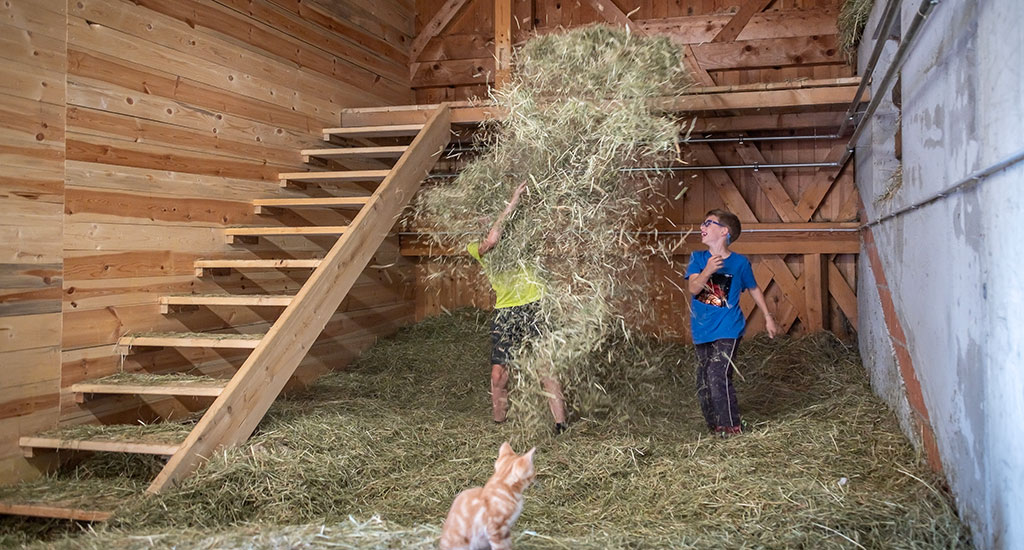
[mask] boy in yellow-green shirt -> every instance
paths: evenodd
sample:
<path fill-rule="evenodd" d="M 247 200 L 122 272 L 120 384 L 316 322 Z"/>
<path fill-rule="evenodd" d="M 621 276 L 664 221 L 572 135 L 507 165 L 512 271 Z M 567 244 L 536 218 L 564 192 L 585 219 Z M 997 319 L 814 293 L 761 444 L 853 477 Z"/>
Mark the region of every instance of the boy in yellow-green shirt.
<path fill-rule="evenodd" d="M 544 288 L 534 272 L 525 266 L 520 266 L 517 270 L 497 271 L 490 266 L 486 256 L 501 240 L 503 223 L 517 205 L 526 186 L 525 181 L 516 188 L 508 205 L 495 221 L 482 242 L 469 244 L 466 251 L 480 263 L 496 295 L 495 314 L 491 327 L 491 386 L 493 417 L 494 421 L 500 423 L 506 420 L 508 404 L 508 362 L 510 354 L 528 338 L 539 334 L 537 315 Z M 554 377 L 546 376 L 541 379 L 545 391 L 550 395 L 549 406 L 555 421 L 555 429 L 557 433 L 564 431 L 566 424 L 564 402 L 560 383 Z"/>

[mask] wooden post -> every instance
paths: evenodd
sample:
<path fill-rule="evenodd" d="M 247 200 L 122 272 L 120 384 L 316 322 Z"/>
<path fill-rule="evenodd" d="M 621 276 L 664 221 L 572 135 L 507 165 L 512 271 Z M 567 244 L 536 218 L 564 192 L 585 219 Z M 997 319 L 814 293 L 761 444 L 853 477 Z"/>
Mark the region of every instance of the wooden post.
<path fill-rule="evenodd" d="M 510 77 L 512 50 L 511 42 L 512 22 L 512 0 L 495 0 L 494 22 L 495 26 L 495 67 L 496 71 L 494 83 L 495 88 L 502 88 Z"/>
<path fill-rule="evenodd" d="M 808 331 L 816 332 L 828 329 L 827 301 L 829 296 L 827 277 L 826 255 L 820 254 L 804 254 L 804 276 L 806 297 L 805 301 L 807 316 Z"/>

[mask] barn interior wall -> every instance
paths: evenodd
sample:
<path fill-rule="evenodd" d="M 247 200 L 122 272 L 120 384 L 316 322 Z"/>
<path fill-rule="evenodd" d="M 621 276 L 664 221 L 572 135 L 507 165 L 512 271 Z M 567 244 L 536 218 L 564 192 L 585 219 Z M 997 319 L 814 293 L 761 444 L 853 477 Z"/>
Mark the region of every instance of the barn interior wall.
<path fill-rule="evenodd" d="M 698 85 L 738 86 L 852 76 L 853 68 L 835 46 L 839 2 L 832 0 L 775 1 L 762 13 L 755 14 L 735 39 L 710 45 L 712 39 L 737 11 L 738 2 L 726 0 L 683 2 L 657 1 L 616 3 L 645 33 L 666 34 L 693 53 L 699 66 L 706 67 L 706 80 Z M 855 222 L 858 218 L 859 199 L 851 166 L 837 176 L 835 169 L 795 168 L 674 173 L 663 180 L 658 204 L 664 211 L 651 227 L 665 237 L 690 230 L 712 207 L 734 210 L 745 225 L 812 222 Z M 737 243 L 751 258 L 758 280 L 766 289 L 767 300 L 787 331 L 796 334 L 827 327 L 843 337 L 852 337 L 856 327 L 857 247 L 837 254 L 834 249 L 772 249 L 750 245 L 754 232 Z M 484 95 L 494 73 L 494 1 L 467 0 L 438 34 L 428 41 L 412 63 L 412 83 L 421 104 Z M 420 257 L 416 288 L 417 319 L 462 306 L 490 307 L 493 303 L 487 283 L 479 275 L 479 268 L 467 260 L 451 270 L 449 262 L 426 256 Z M 846 141 L 839 139 L 809 139 L 792 141 L 684 146 L 685 159 L 695 165 L 740 164 L 762 157 L 764 163 L 812 163 L 838 160 Z M 685 340 L 689 337 L 688 299 L 680 290 L 690 247 L 680 247 L 670 261 L 651 259 L 648 266 L 656 283 L 650 291 L 653 314 L 637 321 L 639 326 L 670 338 Z M 592 2 L 512 1 L 512 42 L 518 43 L 535 33 L 557 32 L 559 28 L 608 21 Z M 747 133 L 751 135 L 828 135 L 837 129 L 838 113 L 804 113 L 826 122 L 806 125 L 797 113 L 788 121 Z M 822 304 L 811 303 L 805 265 L 820 265 L 822 250 L 830 285 Z M 421 34 L 442 7 L 453 5 L 442 0 L 418 0 L 416 27 Z M 764 330 L 764 317 L 757 311 L 748 314 L 751 334 Z M 725 111 L 720 118 L 744 130 L 744 117 Z M 827 190 L 816 208 L 798 203 Z M 822 234 L 790 234 L 790 241 L 813 240 Z M 699 117 L 697 134 L 715 124 Z M 743 135 L 740 130 L 723 135 Z"/>
<path fill-rule="evenodd" d="M 613 3 L 645 32 L 670 35 L 706 68 L 707 75 L 717 86 L 853 76 L 853 69 L 836 46 L 837 18 L 841 0 L 775 0 L 763 14 L 756 14 L 735 40 L 712 44 L 712 39 L 742 4 L 735 0 L 626 0 Z M 494 2 L 490 0 L 467 0 L 444 29 L 429 41 L 413 61 L 411 73 L 418 103 L 433 103 L 487 96 L 487 85 L 494 81 Z M 608 23 L 609 17 L 598 10 L 596 1 L 512 0 L 512 43 L 518 45 L 534 33 L 543 34 L 594 23 Z M 417 0 L 416 30 L 421 31 L 448 2 L 444 0 Z"/>
<path fill-rule="evenodd" d="M 904 432 L 918 449 L 921 445 L 921 437 L 916 428 L 913 412 L 907 400 L 906 388 L 895 359 L 874 271 L 869 260 L 859 263 L 858 284 L 858 309 L 859 313 L 858 342 L 873 389 L 895 412 Z M 857 186 L 861 191 L 867 210 L 874 213 L 877 207 L 889 200 L 885 198 L 886 189 L 898 182 L 900 162 L 896 157 L 896 132 L 900 122 L 900 115 L 890 95 L 882 100 L 875 114 L 866 124 L 865 136 L 858 145 L 854 159 L 857 171 Z M 878 63 L 881 72 L 888 68 L 899 42 L 894 38 L 885 41 Z M 867 39 L 860 44 L 858 55 L 859 69 L 863 75 L 875 41 Z M 870 34 L 878 25 L 883 12 L 875 8 L 866 26 Z"/>
<path fill-rule="evenodd" d="M 306 272 L 234 272 L 196 278 L 192 263 L 199 258 L 311 257 L 322 254 L 334 240 L 301 237 L 260 240 L 259 245 L 226 245 L 222 229 L 235 225 L 334 223 L 352 214 L 305 213 L 266 217 L 253 215 L 252 198 L 296 195 L 297 190 L 280 188 L 276 173 L 305 169 L 299 150 L 320 143 L 320 129 L 337 126 L 342 108 L 412 103 L 407 61 L 413 23 L 411 3 L 401 0 L 350 1 L 216 0 L 11 0 L 0 7 L 0 153 L 4 166 L 0 196 L 0 361 L 4 372 L 0 388 L 0 483 L 25 476 L 32 466 L 22 458 L 17 438 L 63 424 L 118 421 L 182 413 L 202 403 L 169 399 L 105 398 L 77 403 L 69 389 L 73 383 L 121 371 L 230 373 L 246 354 L 166 349 L 133 353 L 122 362 L 114 343 L 125 333 L 149 331 L 206 331 L 235 327 L 244 332 L 263 332 L 280 310 L 271 308 L 197 308 L 161 315 L 159 296 L 183 293 L 277 293 L 298 290 Z M 300 380 L 343 365 L 377 338 L 414 318 L 407 282 L 413 266 L 399 257 L 396 237 L 384 243 L 372 265 L 391 267 L 368 269 L 298 370 Z"/>
<path fill-rule="evenodd" d="M 1024 255 L 1018 239 L 1024 229 L 1024 206 L 1019 189 L 1024 170 L 1020 161 L 962 190 L 937 198 L 945 188 L 1022 150 L 1024 76 L 1019 61 L 1024 42 L 1019 22 L 1024 18 L 1024 4 L 1010 0 L 978 1 L 938 3 L 908 57 L 900 79 L 903 184 L 890 200 L 877 204 L 869 198 L 883 194 L 892 164 L 892 153 L 870 146 L 871 135 L 893 123 L 884 116 L 872 122 L 880 128 L 868 133 L 858 150 L 859 179 L 869 221 L 936 197 L 932 201 L 872 227 L 879 260 L 871 269 L 883 270 L 894 313 L 905 335 L 906 356 L 896 360 L 912 363 L 943 468 L 962 518 L 970 526 L 978 549 L 1024 548 L 1024 444 L 1013 429 L 1024 420 L 1024 351 L 1020 270 Z M 869 369 L 890 374 L 898 367 L 906 375 L 906 365 L 893 365 L 893 339 L 873 338 L 860 341 Z M 919 2 L 904 2 L 901 18 L 904 32 L 911 21 Z M 871 293 L 860 293 L 860 311 L 878 310 Z M 861 323 L 882 324 L 879 314 L 865 313 Z"/>

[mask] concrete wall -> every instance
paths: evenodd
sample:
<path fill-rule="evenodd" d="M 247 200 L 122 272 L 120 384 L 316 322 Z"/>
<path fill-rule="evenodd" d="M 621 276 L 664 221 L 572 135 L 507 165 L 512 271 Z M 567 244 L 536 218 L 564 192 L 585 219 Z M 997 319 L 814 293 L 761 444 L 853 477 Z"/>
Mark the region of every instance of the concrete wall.
<path fill-rule="evenodd" d="M 1024 440 L 1017 431 L 1024 422 L 1024 247 L 1020 240 L 1024 233 L 1024 161 L 986 178 L 978 184 L 873 227 L 880 265 L 864 266 L 860 281 L 873 281 L 867 270 L 882 269 L 905 342 L 945 473 L 963 520 L 969 524 L 979 549 L 1024 549 Z M 974 171 L 988 167 L 1024 148 L 1024 25 L 1024 3 L 1017 0 L 944 0 L 935 8 L 902 69 L 903 185 L 891 200 L 877 204 L 872 200 L 883 192 L 895 160 L 886 142 L 894 131 L 891 106 L 876 117 L 857 150 L 858 181 L 869 221 L 927 199 Z M 879 292 L 859 292 L 861 350 L 877 391 L 895 408 L 912 440 L 919 444 L 920 429 L 898 389 L 906 382 L 907 368 L 894 360 L 892 339 L 883 338 L 887 327 Z M 920 2 L 904 1 L 901 24 L 906 31 Z M 871 46 L 871 23 L 860 56 L 866 60 Z M 873 15 L 877 19 L 885 3 L 878 1 Z"/>

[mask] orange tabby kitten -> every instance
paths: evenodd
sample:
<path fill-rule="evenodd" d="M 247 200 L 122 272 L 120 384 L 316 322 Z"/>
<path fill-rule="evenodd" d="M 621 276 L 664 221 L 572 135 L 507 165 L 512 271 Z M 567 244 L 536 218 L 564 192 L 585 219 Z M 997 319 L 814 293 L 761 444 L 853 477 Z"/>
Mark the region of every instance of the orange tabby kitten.
<path fill-rule="evenodd" d="M 456 497 L 443 526 L 440 543 L 441 550 L 509 550 L 511 543 L 511 528 L 521 513 L 523 502 L 523 492 L 533 480 L 535 473 L 533 463 L 534 448 L 522 456 L 516 455 L 506 441 L 501 445 L 495 465 L 495 473 L 484 486 L 465 490 Z"/>

